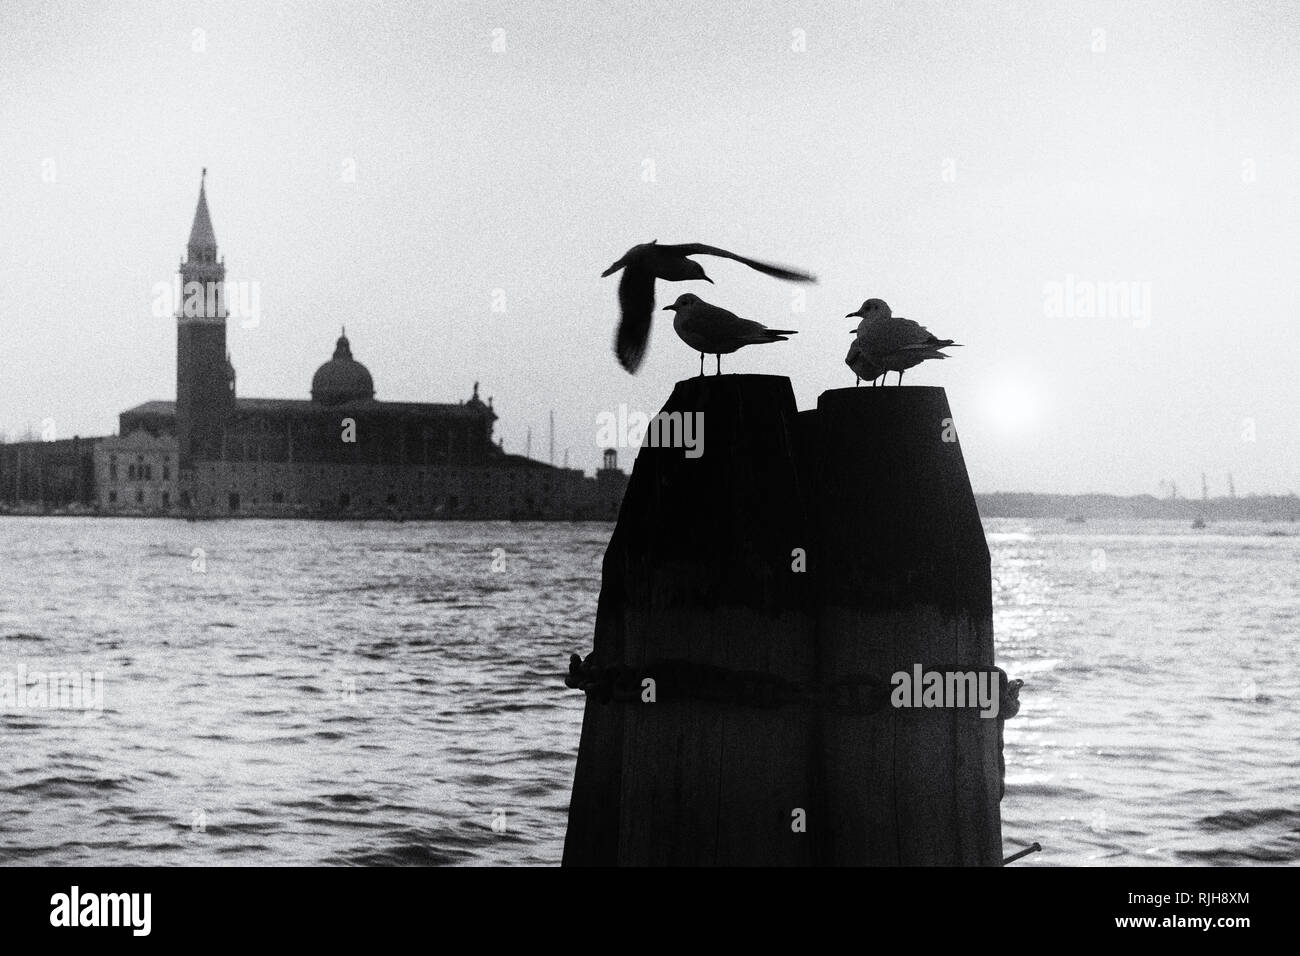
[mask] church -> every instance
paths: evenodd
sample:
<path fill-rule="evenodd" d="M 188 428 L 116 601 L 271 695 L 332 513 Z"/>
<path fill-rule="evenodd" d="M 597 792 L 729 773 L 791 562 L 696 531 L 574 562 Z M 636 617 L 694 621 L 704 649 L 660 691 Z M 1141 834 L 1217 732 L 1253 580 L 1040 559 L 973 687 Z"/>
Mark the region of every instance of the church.
<path fill-rule="evenodd" d="M 613 519 L 627 481 L 611 448 L 595 478 L 507 452 L 493 440 L 494 408 L 480 398 L 477 382 L 469 399 L 446 403 L 389 402 L 378 399 L 372 375 L 356 355 L 344 328 L 335 342 L 333 354 L 316 370 L 306 398 L 256 398 L 237 395 L 235 370 L 227 346 L 225 273 L 202 182 L 180 276 L 186 295 L 176 311 L 177 371 L 175 400 L 150 400 L 120 413 L 118 436 L 79 440 L 78 448 L 92 456 L 93 479 L 75 485 L 93 487 L 93 510 L 103 513 L 219 517 L 365 517 L 479 519 Z"/>

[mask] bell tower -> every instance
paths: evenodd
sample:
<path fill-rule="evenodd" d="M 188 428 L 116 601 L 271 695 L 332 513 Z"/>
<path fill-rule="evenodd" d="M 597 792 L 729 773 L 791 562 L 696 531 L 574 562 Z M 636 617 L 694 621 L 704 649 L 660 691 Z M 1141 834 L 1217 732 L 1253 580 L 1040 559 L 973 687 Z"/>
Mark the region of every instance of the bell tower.
<path fill-rule="evenodd" d="M 181 295 L 177 313 L 177 375 L 176 420 L 179 474 L 183 488 L 191 482 L 195 462 L 221 459 L 224 427 L 234 405 L 234 377 L 226 346 L 225 266 L 217 254 L 217 245 L 205 194 L 205 167 L 185 259 L 180 265 Z"/>

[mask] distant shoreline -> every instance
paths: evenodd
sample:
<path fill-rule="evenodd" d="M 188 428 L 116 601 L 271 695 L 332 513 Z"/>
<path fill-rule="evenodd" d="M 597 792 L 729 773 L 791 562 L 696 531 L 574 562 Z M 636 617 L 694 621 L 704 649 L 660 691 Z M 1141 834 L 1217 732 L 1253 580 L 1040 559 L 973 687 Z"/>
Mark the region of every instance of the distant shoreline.
<path fill-rule="evenodd" d="M 7 518 L 59 517 L 109 519 L 159 519 L 185 522 L 232 521 L 280 521 L 379 522 L 394 524 L 481 523 L 558 523 L 575 524 L 598 523 L 615 524 L 616 518 L 586 517 L 555 517 L 533 516 L 485 518 L 479 517 L 434 517 L 426 515 L 395 517 L 383 514 L 368 513 L 348 514 L 285 514 L 281 515 L 238 513 L 188 516 L 174 512 L 161 513 L 55 509 L 45 510 L 27 510 L 10 508 L 0 510 L 0 519 Z"/>
<path fill-rule="evenodd" d="M 1278 495 L 1210 498 L 1206 499 L 1158 498 L 1150 495 L 1124 496 L 1097 494 L 1071 495 L 999 492 L 975 495 L 981 517 L 1084 519 L 1158 519 L 1188 521 L 1199 519 L 1208 522 L 1219 521 L 1294 522 L 1300 520 L 1300 497 L 1293 495 Z"/>
<path fill-rule="evenodd" d="M 1100 494 L 1068 495 L 1038 493 L 996 492 L 975 494 L 978 510 L 982 518 L 1062 519 L 1067 521 L 1121 519 L 1140 519 L 1218 522 L 1300 522 L 1300 495 L 1256 495 L 1202 499 L 1158 498 L 1150 495 L 1126 496 Z M 422 522 L 460 521 L 465 522 L 489 521 L 585 523 L 594 521 L 613 524 L 614 518 L 542 517 L 526 515 L 496 519 L 421 515 L 410 516 L 383 513 L 254 515 L 244 514 L 194 516 L 193 520 L 281 520 Z M 105 513 L 87 507 L 51 509 L 0 507 L 0 517 L 61 517 L 164 518 L 186 521 L 191 518 L 182 513 Z"/>

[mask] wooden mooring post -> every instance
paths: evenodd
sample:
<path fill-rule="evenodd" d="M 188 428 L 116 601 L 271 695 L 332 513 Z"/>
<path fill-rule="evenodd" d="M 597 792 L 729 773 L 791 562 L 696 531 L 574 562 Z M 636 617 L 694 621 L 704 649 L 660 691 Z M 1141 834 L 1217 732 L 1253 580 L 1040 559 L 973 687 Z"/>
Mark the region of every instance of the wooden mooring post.
<path fill-rule="evenodd" d="M 945 396 L 938 388 L 857 388 L 824 393 L 816 411 L 798 413 L 788 378 L 741 375 L 699 377 L 679 382 L 660 416 L 659 447 L 642 444 L 604 560 L 593 652 L 572 662 L 569 684 L 588 693 L 563 856 L 565 865 L 996 865 L 1001 862 L 999 722 L 966 709 L 899 710 L 890 705 L 890 676 L 914 668 L 993 667 L 989 557 Z M 703 426 L 698 456 L 668 439 L 684 414 Z"/>

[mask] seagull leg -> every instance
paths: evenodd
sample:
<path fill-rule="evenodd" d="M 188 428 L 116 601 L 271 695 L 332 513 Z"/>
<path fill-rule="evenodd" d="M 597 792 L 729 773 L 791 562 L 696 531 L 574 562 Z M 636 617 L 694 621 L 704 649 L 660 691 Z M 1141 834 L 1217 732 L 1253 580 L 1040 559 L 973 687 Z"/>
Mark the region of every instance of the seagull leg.
<path fill-rule="evenodd" d="M 720 376 L 720 353 L 715 354 L 716 366 L 716 374 Z"/>
<path fill-rule="evenodd" d="M 855 387 L 859 386 L 861 381 L 860 377 L 855 375 Z"/>
<path fill-rule="evenodd" d="M 700 355 L 700 377 L 704 377 L 704 363 L 705 353 L 701 352 Z"/>
<path fill-rule="evenodd" d="M 898 383 L 901 387 L 902 378 L 903 376 L 903 372 L 901 369 L 899 372 L 899 378 Z"/>

